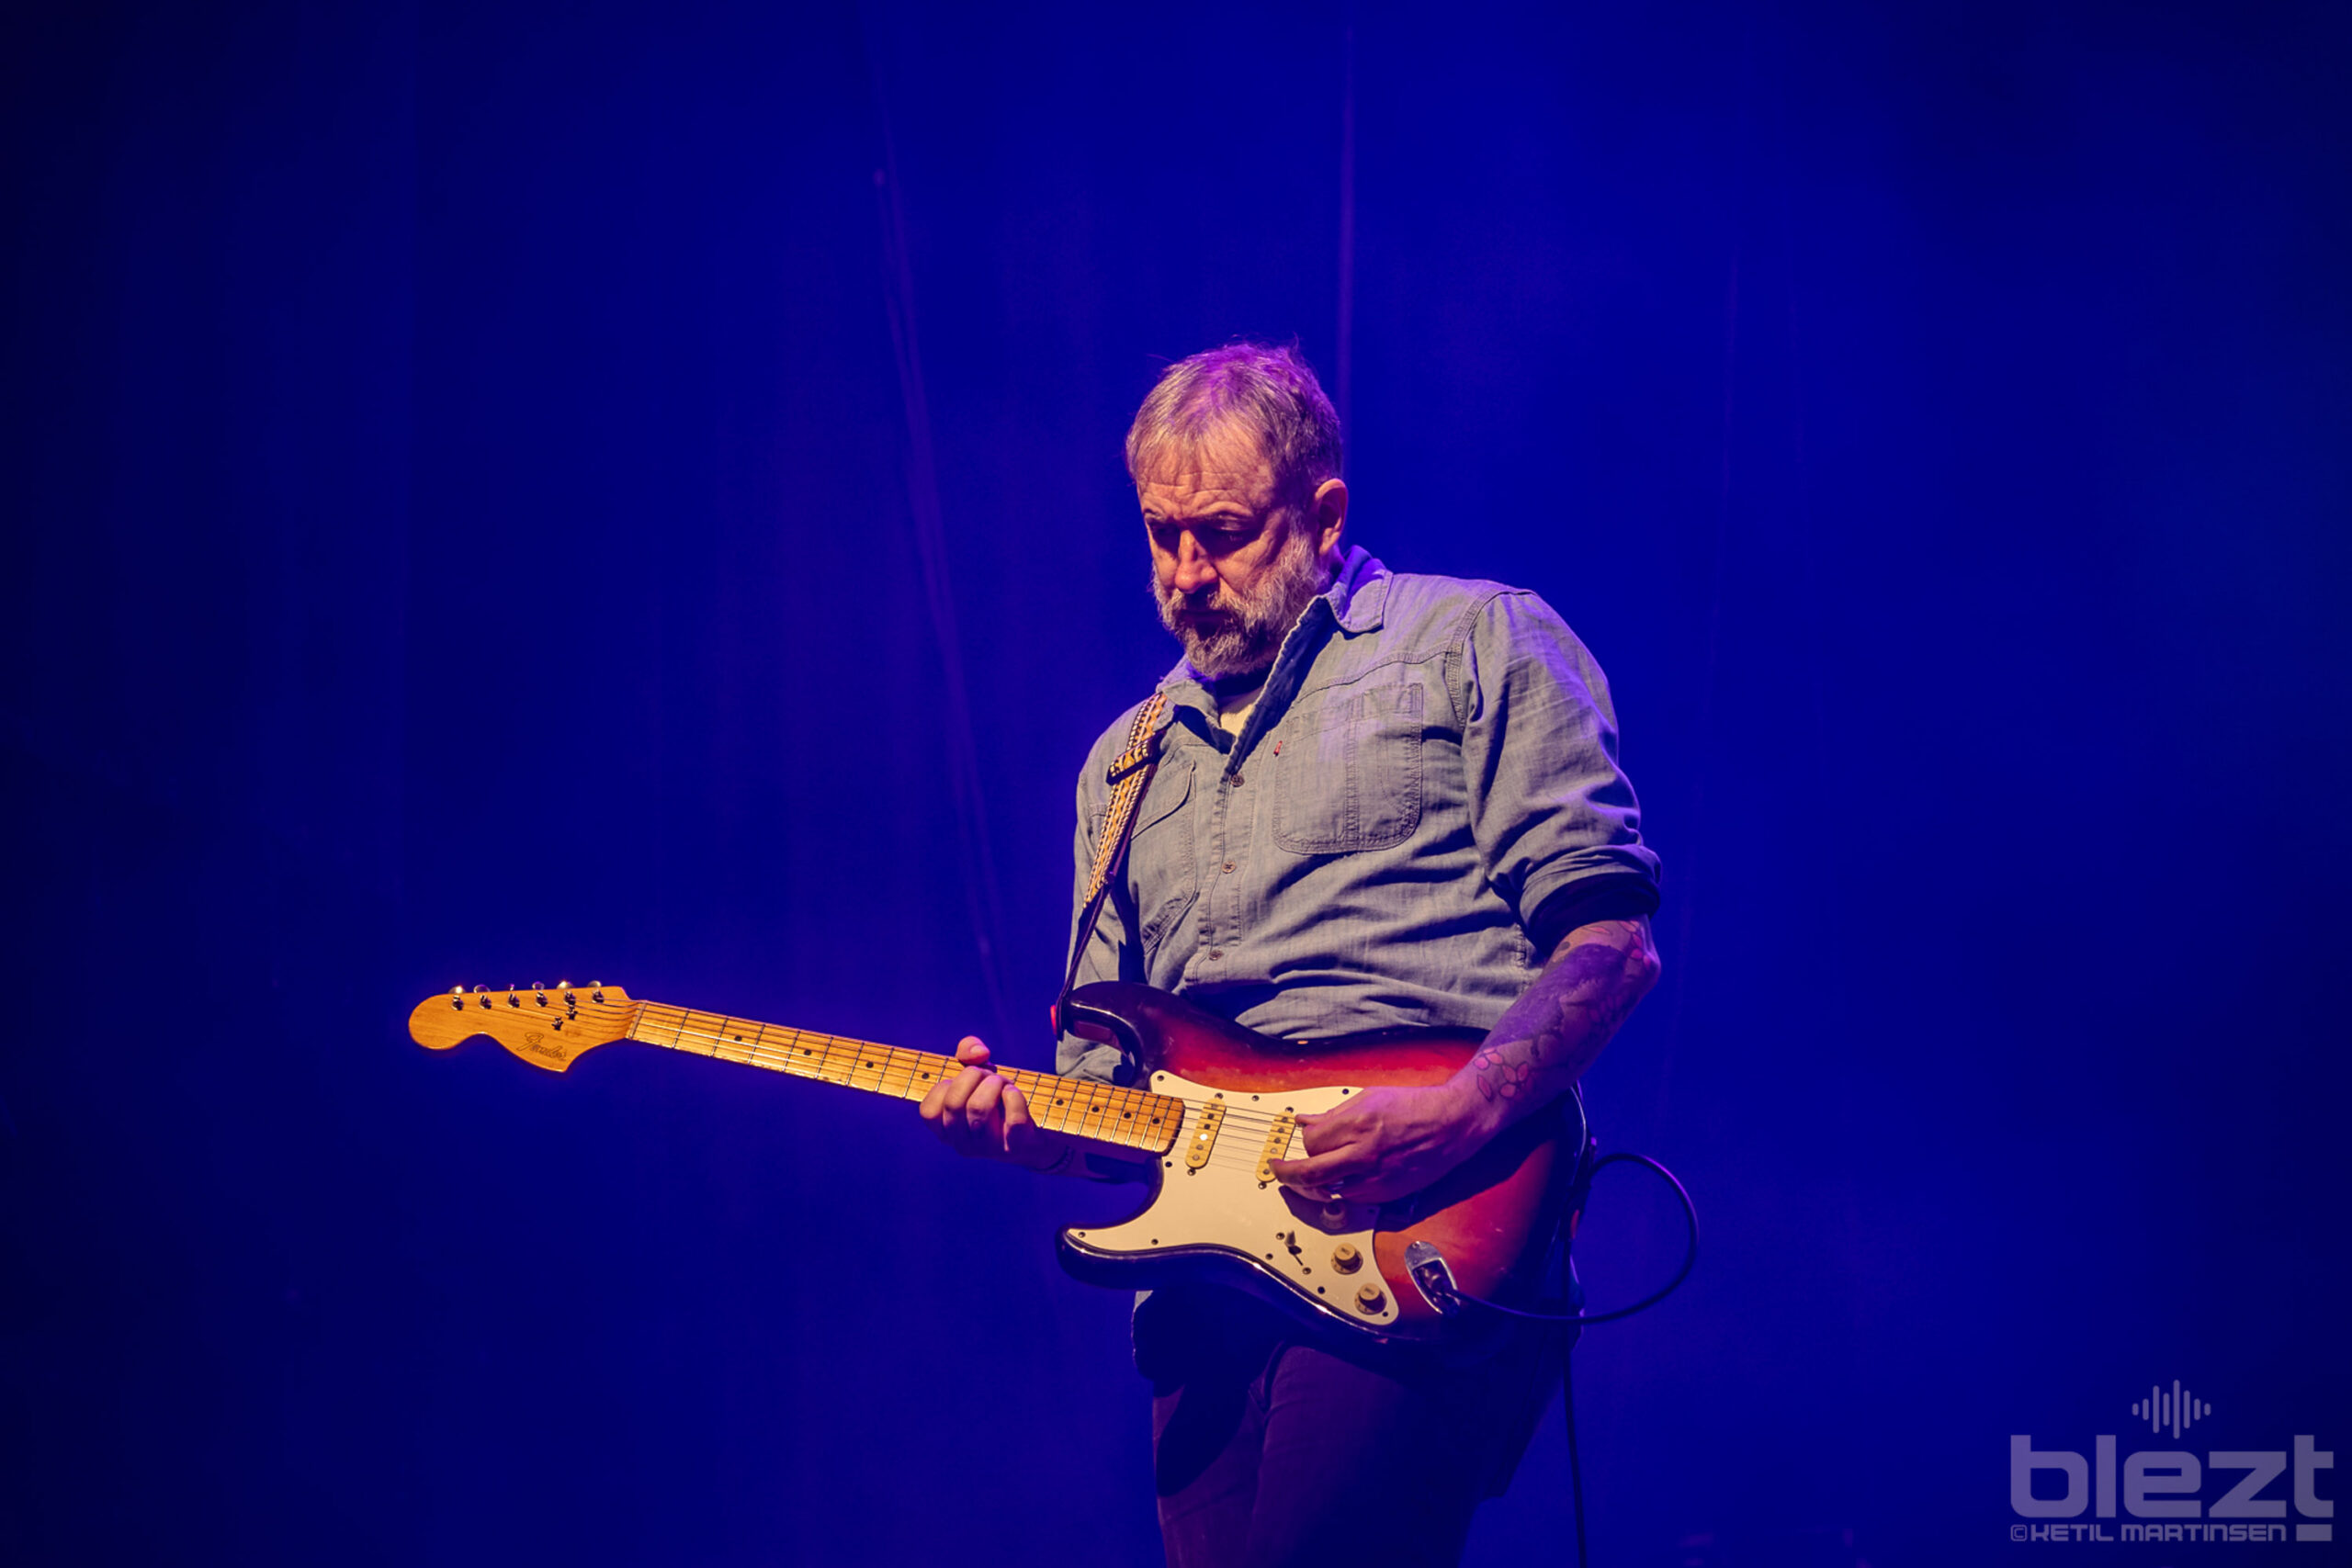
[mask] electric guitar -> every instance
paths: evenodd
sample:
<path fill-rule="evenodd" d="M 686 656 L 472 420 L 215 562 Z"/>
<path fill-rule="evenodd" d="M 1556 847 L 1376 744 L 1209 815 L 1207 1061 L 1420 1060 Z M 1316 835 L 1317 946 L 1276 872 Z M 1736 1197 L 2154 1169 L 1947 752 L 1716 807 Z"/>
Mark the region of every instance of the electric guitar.
<path fill-rule="evenodd" d="M 1162 990 L 1109 981 L 1078 987 L 1065 1006 L 1063 1022 L 1077 1032 L 1118 1042 L 1146 1066 L 1145 1083 L 1122 1088 L 1023 1069 L 994 1069 L 1023 1091 L 1035 1123 L 1143 1165 L 1151 1198 L 1134 1218 L 1114 1225 L 1062 1231 L 1058 1256 L 1081 1281 L 1143 1290 L 1197 1280 L 1236 1286 L 1272 1303 L 1307 1325 L 1375 1341 L 1459 1338 L 1485 1313 L 1464 1318 L 1451 1292 L 1510 1302 L 1532 1297 L 1587 1134 L 1576 1095 L 1506 1131 L 1461 1167 L 1410 1198 L 1383 1204 L 1311 1200 L 1276 1182 L 1269 1162 L 1305 1156 L 1298 1118 L 1336 1107 L 1370 1086 L 1424 1086 L 1443 1081 L 1467 1061 L 1481 1037 L 1466 1032 L 1391 1030 L 1320 1043 L 1272 1039 L 1207 1013 Z M 419 1003 L 409 1017 L 412 1037 L 437 1051 L 485 1033 L 527 1063 L 559 1073 L 591 1048 L 625 1039 L 916 1101 L 962 1067 L 952 1058 L 633 998 L 617 986 L 550 988 L 457 991 Z"/>

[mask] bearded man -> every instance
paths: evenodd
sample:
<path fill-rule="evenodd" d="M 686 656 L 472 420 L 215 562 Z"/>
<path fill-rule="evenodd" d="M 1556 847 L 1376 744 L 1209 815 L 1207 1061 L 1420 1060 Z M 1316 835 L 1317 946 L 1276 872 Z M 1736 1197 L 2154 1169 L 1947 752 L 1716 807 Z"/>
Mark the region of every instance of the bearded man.
<path fill-rule="evenodd" d="M 1170 716 L 1122 872 L 1079 961 L 1080 980 L 1142 980 L 1270 1036 L 1318 1041 L 1392 1026 L 1483 1030 L 1486 1043 L 1453 1077 L 1431 1088 L 1376 1088 L 1302 1123 L 1306 1157 L 1272 1163 L 1280 1181 L 1312 1200 L 1380 1202 L 1415 1193 L 1569 1091 L 1659 971 L 1646 918 L 1657 908 L 1657 860 L 1642 843 L 1602 672 L 1561 619 L 1534 594 L 1494 583 L 1393 573 L 1345 539 L 1349 505 L 1338 419 L 1295 350 L 1239 343 L 1172 365 L 1142 403 L 1125 444 L 1152 559 L 1154 599 L 1185 656 L 1160 684 Z M 1525 1332 L 1466 1367 L 1424 1352 L 1326 1343 L 1249 1298 L 1215 1287 L 1154 1292 L 1136 1312 L 1136 1365 L 1153 1382 L 1156 1483 L 1163 1537 L 1177 1568 L 1316 1562 L 1456 1562 L 1476 1503 L 1506 1483 L 1548 1393 L 1544 1334 Z M 968 1037 L 957 1048 L 965 1070 L 926 1098 L 922 1113 L 958 1152 L 1106 1180 L 1122 1168 L 1033 1122 L 1020 1091 L 991 1071 L 987 1046 Z M 1112 795 L 1109 775 L 1137 709 L 1105 728 L 1079 775 L 1076 857 L 1081 897 Z M 1141 1071 L 1115 1045 L 1065 1036 L 1059 1070 L 1115 1083 Z"/>

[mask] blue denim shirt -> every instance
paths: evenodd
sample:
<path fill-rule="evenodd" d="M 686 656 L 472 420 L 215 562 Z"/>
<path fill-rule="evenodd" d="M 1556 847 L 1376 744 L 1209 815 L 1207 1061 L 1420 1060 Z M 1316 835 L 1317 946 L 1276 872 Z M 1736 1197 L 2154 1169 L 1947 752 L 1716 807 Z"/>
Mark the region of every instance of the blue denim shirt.
<path fill-rule="evenodd" d="M 1079 980 L 1140 979 L 1262 1032 L 1315 1039 L 1391 1026 L 1491 1029 L 1544 961 L 1529 931 L 1602 881 L 1655 907 L 1658 859 L 1640 842 L 1636 796 L 1618 763 L 1616 728 L 1604 675 L 1560 616 L 1533 593 L 1490 582 L 1396 573 L 1357 548 L 1288 636 L 1239 736 L 1220 729 L 1214 700 L 1186 662 L 1159 684 L 1170 699 L 1159 764 L 1140 808 L 1126 865 L 1082 958 Z M 1112 792 L 1106 777 L 1134 719 L 1132 707 L 1102 733 L 1081 770 L 1078 787 L 1077 884 L 1081 895 Z M 1061 1072 L 1125 1082 L 1136 1069 L 1113 1046 L 1065 1035 L 1057 1057 Z"/>

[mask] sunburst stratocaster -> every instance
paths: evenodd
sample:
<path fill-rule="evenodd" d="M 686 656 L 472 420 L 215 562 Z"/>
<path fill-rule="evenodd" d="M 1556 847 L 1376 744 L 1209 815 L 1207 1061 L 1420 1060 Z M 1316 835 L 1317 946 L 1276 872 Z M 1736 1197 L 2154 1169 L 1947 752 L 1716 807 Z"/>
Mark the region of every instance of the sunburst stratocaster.
<path fill-rule="evenodd" d="M 1392 1031 L 1318 1043 L 1276 1040 L 1212 1016 L 1167 993 L 1130 983 L 1095 983 L 1072 992 L 1063 1021 L 1076 1031 L 1119 1042 L 1147 1066 L 1146 1084 L 1125 1089 L 1022 1069 L 997 1069 L 1023 1092 L 1035 1122 L 1142 1165 L 1152 1197 L 1133 1219 L 1107 1227 L 1064 1230 L 1058 1247 L 1065 1268 L 1079 1279 L 1110 1287 L 1147 1289 L 1199 1280 L 1244 1288 L 1313 1325 L 1375 1339 L 1423 1340 L 1458 1332 L 1464 1320 L 1440 1313 L 1406 1263 L 1406 1249 L 1417 1241 L 1436 1248 L 1462 1292 L 1508 1302 L 1530 1295 L 1585 1135 L 1577 1097 L 1511 1128 L 1441 1181 L 1404 1201 L 1377 1205 L 1312 1201 L 1276 1182 L 1268 1162 L 1304 1156 L 1298 1117 L 1336 1107 L 1366 1088 L 1442 1082 L 1468 1059 L 1480 1037 L 1462 1032 Z M 616 985 L 456 993 L 421 1002 L 409 1018 L 417 1043 L 439 1050 L 485 1033 L 526 1062 L 560 1073 L 590 1048 L 625 1039 L 916 1101 L 960 1067 L 952 1058 L 633 998 Z"/>

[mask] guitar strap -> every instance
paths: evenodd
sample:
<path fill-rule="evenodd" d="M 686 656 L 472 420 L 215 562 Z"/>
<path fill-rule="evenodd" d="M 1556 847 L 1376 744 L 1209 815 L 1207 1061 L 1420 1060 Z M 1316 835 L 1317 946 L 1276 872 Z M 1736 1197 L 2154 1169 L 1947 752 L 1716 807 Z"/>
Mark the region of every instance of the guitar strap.
<path fill-rule="evenodd" d="M 1140 802 L 1157 768 L 1160 718 L 1167 709 L 1166 694 L 1156 692 L 1137 712 L 1122 751 L 1109 770 L 1107 781 L 1114 790 L 1096 849 L 1076 928 L 1065 979 L 1055 1007 L 1056 1026 L 1059 1028 L 1062 1008 L 1075 986 L 1081 961 L 1134 832 Z"/>

